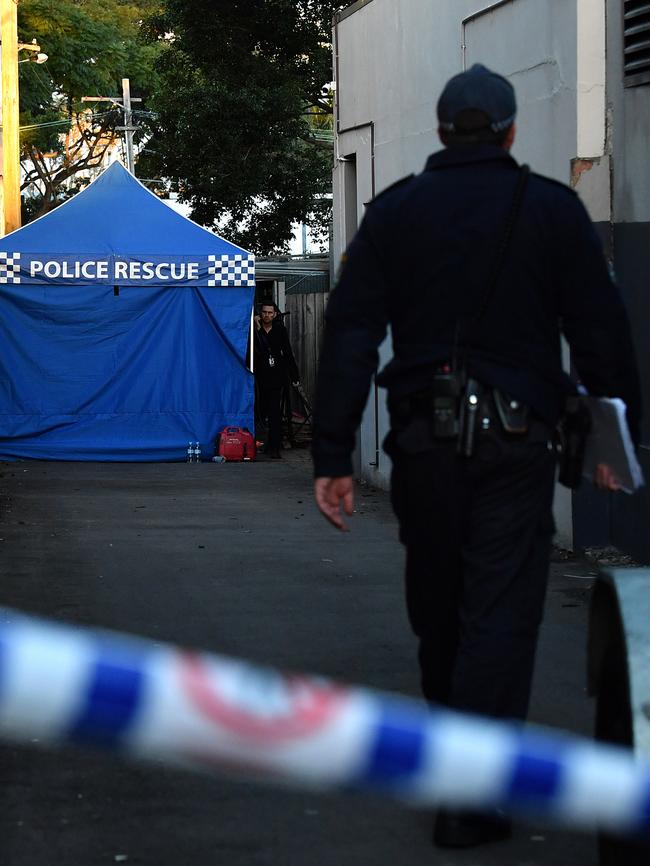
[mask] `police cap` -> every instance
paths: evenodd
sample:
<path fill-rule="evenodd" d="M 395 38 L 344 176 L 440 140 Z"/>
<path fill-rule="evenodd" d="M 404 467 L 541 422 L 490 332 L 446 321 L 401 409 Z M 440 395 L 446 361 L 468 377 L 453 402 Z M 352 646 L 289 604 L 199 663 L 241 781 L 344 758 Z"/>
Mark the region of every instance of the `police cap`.
<path fill-rule="evenodd" d="M 506 78 L 488 69 L 481 64 L 474 64 L 470 69 L 453 77 L 447 82 L 438 102 L 437 111 L 440 127 L 446 132 L 459 134 L 476 132 L 484 129 L 499 134 L 512 125 L 516 115 L 516 102 L 514 88 Z"/>

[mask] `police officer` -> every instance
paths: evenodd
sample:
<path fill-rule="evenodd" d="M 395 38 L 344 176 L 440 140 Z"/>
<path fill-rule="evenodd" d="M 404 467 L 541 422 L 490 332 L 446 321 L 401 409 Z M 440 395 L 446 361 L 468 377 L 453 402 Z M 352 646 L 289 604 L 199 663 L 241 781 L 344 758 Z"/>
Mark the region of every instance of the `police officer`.
<path fill-rule="evenodd" d="M 282 435 L 282 403 L 290 384 L 299 385 L 299 373 L 287 332 L 279 316 L 279 312 L 275 303 L 262 303 L 259 315 L 254 317 L 255 321 L 254 343 L 256 384 L 259 401 L 258 411 L 260 415 L 268 420 L 268 432 L 266 444 L 266 452 L 271 459 L 281 459 Z"/>
<path fill-rule="evenodd" d="M 315 404 L 313 451 L 316 502 L 324 515 L 338 529 L 346 529 L 344 515 L 353 513 L 352 451 L 386 327 L 391 326 L 393 357 L 376 381 L 387 388 L 392 427 L 384 447 L 393 460 L 391 495 L 406 552 L 406 597 L 410 622 L 418 639 L 422 686 L 425 699 L 464 711 L 522 720 L 526 717 L 539 624 L 542 616 L 551 545 L 555 455 L 549 445 L 567 395 L 576 391 L 562 367 L 560 334 L 566 335 L 581 382 L 590 393 L 624 398 L 633 439 L 639 441 L 640 389 L 627 316 L 590 219 L 577 196 L 567 186 L 521 169 L 509 153 L 515 136 L 516 97 L 508 80 L 477 64 L 449 81 L 438 102 L 439 135 L 445 149 L 430 156 L 422 173 L 395 184 L 369 204 L 360 229 L 346 252 L 338 284 L 329 301 Z M 511 828 L 503 816 L 439 810 L 434 827 L 434 841 L 441 846 L 467 846 L 504 838 Z M 619 484 L 609 465 L 598 469 L 597 486 L 615 490 Z"/>

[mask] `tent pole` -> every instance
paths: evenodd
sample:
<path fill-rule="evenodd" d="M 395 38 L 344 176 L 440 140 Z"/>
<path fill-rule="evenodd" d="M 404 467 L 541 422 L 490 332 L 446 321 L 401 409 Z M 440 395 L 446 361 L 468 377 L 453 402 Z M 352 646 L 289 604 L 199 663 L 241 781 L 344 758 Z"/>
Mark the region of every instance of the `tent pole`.
<path fill-rule="evenodd" d="M 254 329 L 254 306 L 251 310 L 250 321 L 250 371 L 254 374 L 254 336 L 255 338 Z"/>

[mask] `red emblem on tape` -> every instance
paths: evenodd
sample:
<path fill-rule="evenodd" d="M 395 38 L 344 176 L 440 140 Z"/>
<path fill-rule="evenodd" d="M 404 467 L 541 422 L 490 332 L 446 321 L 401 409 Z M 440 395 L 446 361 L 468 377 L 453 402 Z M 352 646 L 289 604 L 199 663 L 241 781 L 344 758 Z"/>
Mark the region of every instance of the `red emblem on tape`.
<path fill-rule="evenodd" d="M 244 694 L 246 683 L 243 675 L 241 693 L 231 696 L 220 685 L 218 668 L 206 669 L 205 660 L 195 654 L 186 653 L 181 656 L 181 684 L 189 699 L 202 715 L 236 735 L 259 742 L 276 743 L 310 735 L 330 722 L 347 699 L 349 692 L 343 687 L 301 676 L 282 676 L 241 666 L 240 671 L 254 681 L 254 700 Z"/>

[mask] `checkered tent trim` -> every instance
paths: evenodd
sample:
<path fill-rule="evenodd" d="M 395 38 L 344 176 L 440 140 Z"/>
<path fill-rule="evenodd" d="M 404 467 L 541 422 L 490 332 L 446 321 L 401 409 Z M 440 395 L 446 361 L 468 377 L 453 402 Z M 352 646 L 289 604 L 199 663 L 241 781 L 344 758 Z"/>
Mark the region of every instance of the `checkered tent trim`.
<path fill-rule="evenodd" d="M 255 262 L 253 256 L 235 254 L 235 255 L 208 256 L 208 286 L 228 285 L 233 286 L 253 286 L 255 282 Z"/>
<path fill-rule="evenodd" d="M 11 253 L 0 250 L 0 284 L 16 284 L 21 282 L 20 271 L 21 273 L 20 261 L 21 253 Z"/>

